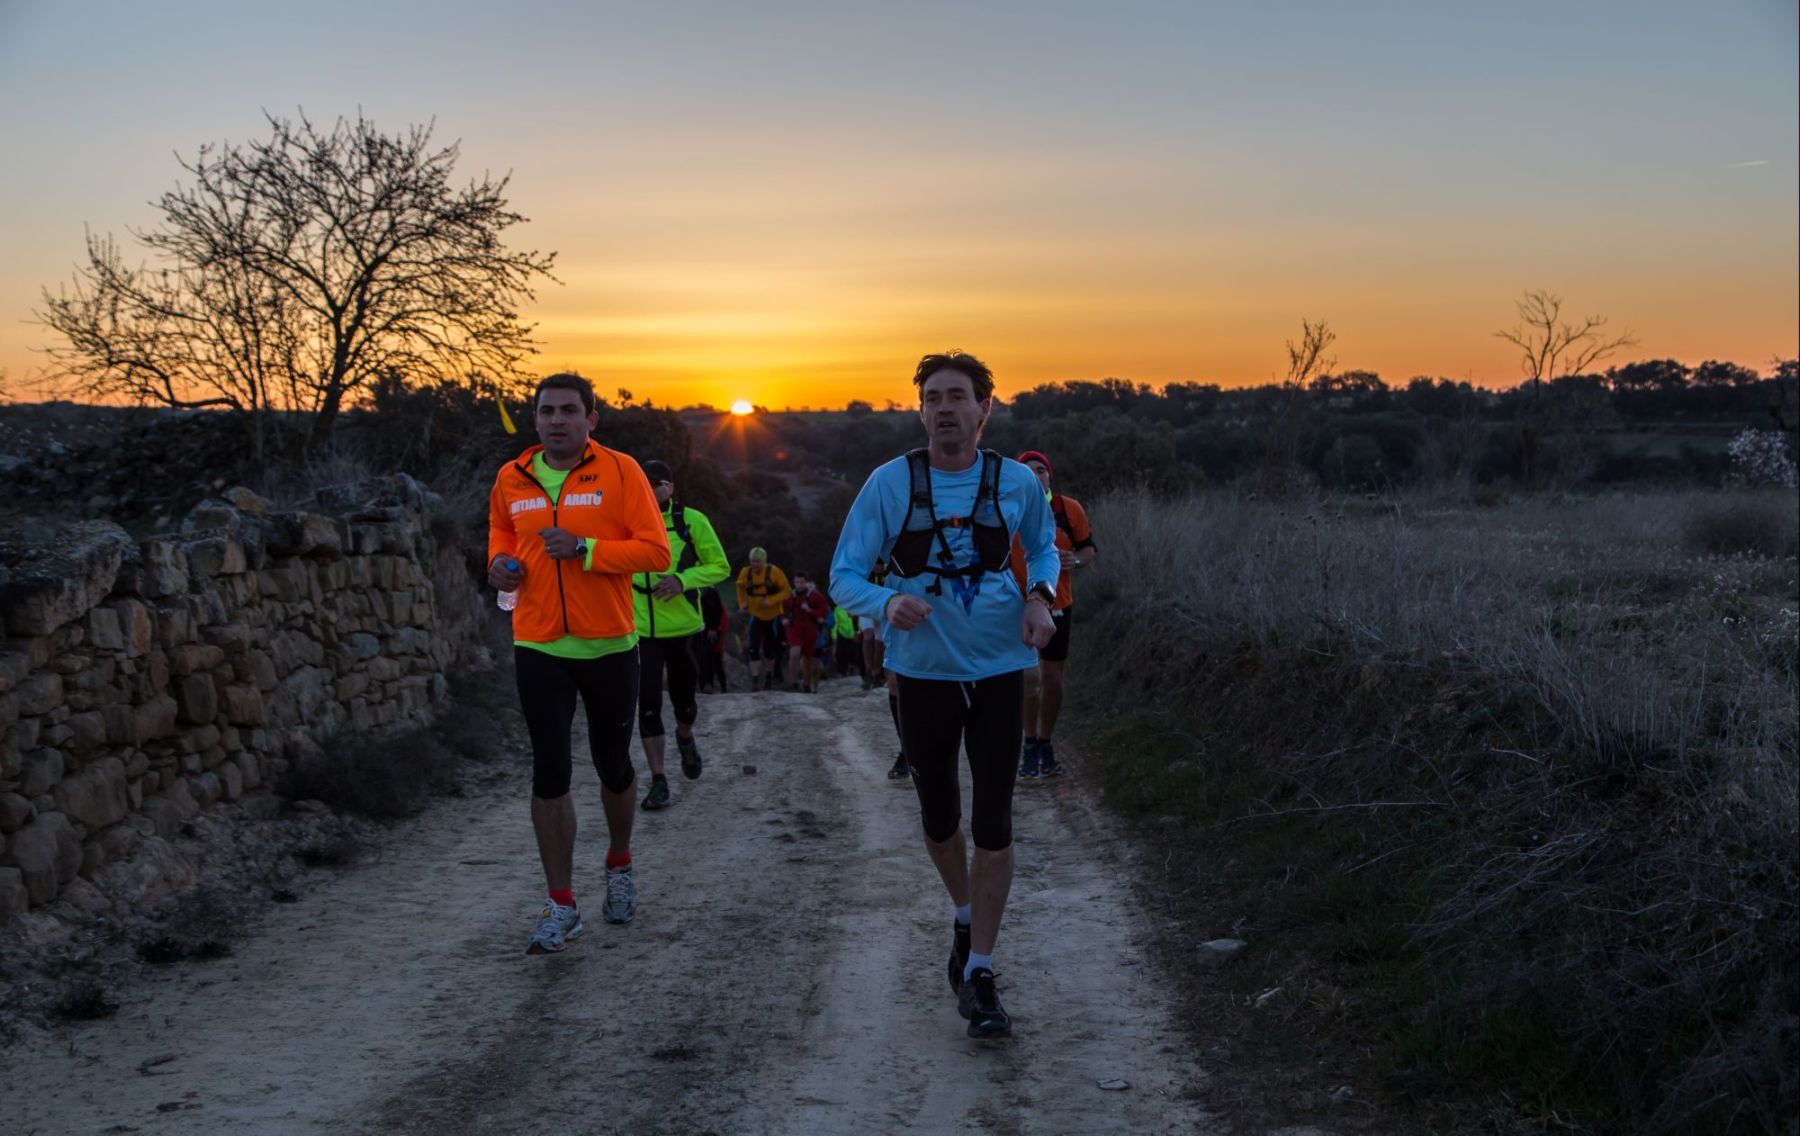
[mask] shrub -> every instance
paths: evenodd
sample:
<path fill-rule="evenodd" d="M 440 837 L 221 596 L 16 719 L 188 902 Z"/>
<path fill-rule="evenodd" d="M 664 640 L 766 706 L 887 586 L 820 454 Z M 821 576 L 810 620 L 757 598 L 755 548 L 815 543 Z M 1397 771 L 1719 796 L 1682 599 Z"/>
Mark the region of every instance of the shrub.
<path fill-rule="evenodd" d="M 1686 517 L 1682 526 L 1682 544 L 1691 551 L 1710 556 L 1750 555 L 1771 558 L 1793 555 L 1795 547 L 1792 501 L 1786 514 L 1771 505 L 1758 502 L 1731 501 L 1727 503 L 1697 509 Z"/>

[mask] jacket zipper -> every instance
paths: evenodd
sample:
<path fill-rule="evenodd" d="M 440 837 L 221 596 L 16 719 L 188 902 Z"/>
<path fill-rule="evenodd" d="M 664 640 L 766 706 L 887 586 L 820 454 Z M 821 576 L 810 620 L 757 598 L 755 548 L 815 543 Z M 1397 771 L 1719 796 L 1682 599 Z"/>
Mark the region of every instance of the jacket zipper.
<path fill-rule="evenodd" d="M 542 492 L 550 504 L 552 516 L 552 527 L 558 527 L 558 510 L 560 502 L 560 492 L 554 499 L 544 486 L 526 466 L 515 462 L 515 467 Z M 563 637 L 568 637 L 571 633 L 567 614 L 566 591 L 561 570 L 562 566 L 561 562 L 556 562 L 559 593 L 559 604 L 562 617 Z M 572 474 L 591 459 L 591 452 L 585 452 L 582 460 L 565 473 L 564 488 L 567 483 L 567 476 Z"/>

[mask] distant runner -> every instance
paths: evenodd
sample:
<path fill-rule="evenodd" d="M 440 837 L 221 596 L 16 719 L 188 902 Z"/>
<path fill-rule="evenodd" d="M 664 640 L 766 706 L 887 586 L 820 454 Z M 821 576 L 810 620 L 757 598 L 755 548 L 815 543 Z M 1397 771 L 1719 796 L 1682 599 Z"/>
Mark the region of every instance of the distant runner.
<path fill-rule="evenodd" d="M 824 631 L 830 620 L 830 602 L 824 593 L 816 589 L 808 575 L 797 572 L 794 577 L 793 592 L 788 602 L 788 633 L 790 690 L 815 694 L 822 675 L 819 653 Z"/>
<path fill-rule="evenodd" d="M 972 1038 L 1007 1036 L 1012 1025 L 997 996 L 991 961 L 1013 872 L 1011 803 L 1021 739 L 1022 675 L 1055 630 L 1050 614 L 1058 568 L 1050 509 L 1040 486 L 1025 467 L 976 446 L 993 404 L 991 370 L 972 356 L 955 352 L 923 357 L 913 376 L 930 445 L 876 468 L 856 498 L 840 535 L 830 574 L 832 594 L 854 613 L 888 619 L 888 667 L 899 676 L 899 724 L 920 805 L 926 847 L 956 910 L 948 976 Z M 975 848 L 972 868 L 962 827 L 958 755 L 966 746 L 972 781 L 971 831 Z M 1030 586 L 1022 592 L 1007 567 L 1013 533 L 1024 541 Z M 884 585 L 869 582 L 869 565 L 885 557 L 892 567 Z"/>
<path fill-rule="evenodd" d="M 592 387 L 577 374 L 556 374 L 541 380 L 535 393 L 534 422 L 541 442 L 498 470 L 489 500 L 488 581 L 497 591 L 517 593 L 512 618 L 517 688 L 533 751 L 532 820 L 549 895 L 527 949 L 530 954 L 557 953 L 583 931 L 572 883 L 577 818 L 571 795 L 571 728 L 578 696 L 586 712 L 592 760 L 599 774 L 609 839 L 604 917 L 614 923 L 630 922 L 638 904 L 629 846 L 635 809 L 630 737 L 638 697 L 639 665 L 631 602 L 630 573 L 667 570 L 672 558 L 655 497 L 638 463 L 589 439 L 598 421 Z"/>
<path fill-rule="evenodd" d="M 1054 636 L 1038 653 L 1038 667 L 1026 672 L 1023 710 L 1025 737 L 1019 776 L 1026 780 L 1058 776 L 1063 772 L 1053 750 L 1052 735 L 1064 696 L 1064 669 L 1068 655 L 1073 618 L 1072 573 L 1092 563 L 1097 554 L 1087 516 L 1079 502 L 1052 489 L 1053 470 L 1048 458 L 1037 450 L 1023 452 L 1018 459 L 1036 475 L 1050 504 L 1056 528 L 1056 544 L 1061 566 L 1052 616 L 1057 626 Z M 1026 569 L 1022 547 L 1015 538 L 1011 564 L 1016 578 L 1024 585 Z"/>
<path fill-rule="evenodd" d="M 700 689 L 704 693 L 728 693 L 728 682 L 724 660 L 729 640 L 730 620 L 726 607 L 715 588 L 708 587 L 701 591 L 702 603 L 701 614 L 705 624 L 704 643 L 701 649 Z"/>
<path fill-rule="evenodd" d="M 840 605 L 833 605 L 831 619 L 832 654 L 835 674 L 839 678 L 847 677 L 853 671 L 861 671 L 862 659 L 855 618 Z"/>
<path fill-rule="evenodd" d="M 634 614 L 640 637 L 641 668 L 638 733 L 653 779 L 641 807 L 657 811 L 671 804 L 664 764 L 666 743 L 661 715 L 663 675 L 667 672 L 670 701 L 677 726 L 677 743 L 683 775 L 690 780 L 700 778 L 703 762 L 692 733 L 697 714 L 698 651 L 703 650 L 704 617 L 688 594 L 694 589 L 709 588 L 730 576 L 728 560 L 706 515 L 676 500 L 672 471 L 665 462 L 653 459 L 642 464 L 659 503 L 674 562 L 669 574 L 643 573 L 633 578 Z"/>
<path fill-rule="evenodd" d="M 777 659 L 785 654 L 786 644 L 782 626 L 782 616 L 792 592 L 788 579 L 781 569 L 768 563 L 766 550 L 754 546 L 750 551 L 748 564 L 740 571 L 736 579 L 739 611 L 749 616 L 746 633 L 751 690 L 772 690 L 775 679 L 772 669 Z"/>

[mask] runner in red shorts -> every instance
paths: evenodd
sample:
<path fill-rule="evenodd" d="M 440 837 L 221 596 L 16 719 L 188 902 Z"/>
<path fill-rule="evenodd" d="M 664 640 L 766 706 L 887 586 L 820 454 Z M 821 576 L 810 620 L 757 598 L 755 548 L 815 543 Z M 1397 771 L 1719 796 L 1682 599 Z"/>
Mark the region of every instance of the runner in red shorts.
<path fill-rule="evenodd" d="M 822 675 L 817 653 L 822 629 L 830 618 L 830 604 L 825 594 L 817 589 L 807 575 L 796 571 L 793 578 L 793 594 L 788 603 L 789 674 L 797 680 L 790 685 L 791 690 L 815 693 Z"/>

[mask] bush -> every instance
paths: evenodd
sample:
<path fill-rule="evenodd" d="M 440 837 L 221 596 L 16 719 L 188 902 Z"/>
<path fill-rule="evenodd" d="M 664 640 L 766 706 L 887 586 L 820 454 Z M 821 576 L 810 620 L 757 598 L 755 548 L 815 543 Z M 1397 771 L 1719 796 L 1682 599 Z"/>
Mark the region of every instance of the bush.
<path fill-rule="evenodd" d="M 343 731 L 326 738 L 315 752 L 294 758 L 276 790 L 287 799 L 317 799 L 337 810 L 379 819 L 397 819 L 417 814 L 432 795 L 456 795 L 465 762 L 490 760 L 504 740 L 499 722 L 517 711 L 510 701 L 512 685 L 498 671 L 460 676 L 451 683 L 451 701 L 431 724 L 366 735 Z"/>
<path fill-rule="evenodd" d="M 1683 545 L 1691 551 L 1710 556 L 1748 555 L 1771 558 L 1793 555 L 1796 547 L 1793 502 L 1789 500 L 1786 513 L 1764 502 L 1734 502 L 1698 509 L 1685 519 L 1682 528 Z"/>

